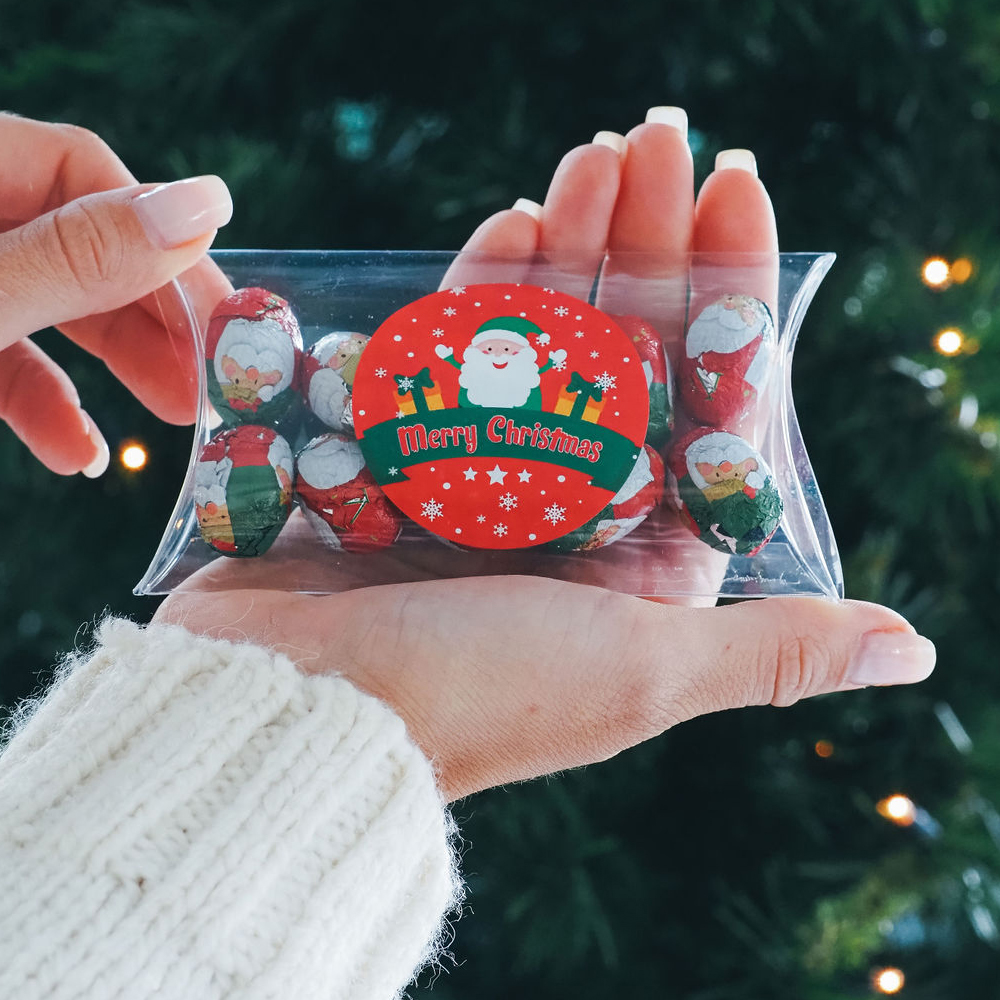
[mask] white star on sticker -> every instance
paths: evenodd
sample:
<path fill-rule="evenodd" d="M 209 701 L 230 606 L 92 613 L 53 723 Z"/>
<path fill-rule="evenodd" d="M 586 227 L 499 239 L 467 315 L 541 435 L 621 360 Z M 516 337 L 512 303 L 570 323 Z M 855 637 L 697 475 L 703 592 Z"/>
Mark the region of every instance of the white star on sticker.
<path fill-rule="evenodd" d="M 393 476 L 397 475 L 399 470 L 395 467 L 390 467 L 388 470 L 388 475 Z"/>
<path fill-rule="evenodd" d="M 467 481 L 471 480 L 475 480 L 476 475 L 476 471 L 471 467 L 464 471 L 464 476 Z"/>
<path fill-rule="evenodd" d="M 518 478 L 521 482 L 525 483 L 529 482 L 532 474 L 525 469 L 518 473 Z"/>
<path fill-rule="evenodd" d="M 498 462 L 492 470 L 487 470 L 487 474 L 490 479 L 490 484 L 504 484 L 504 478 L 508 472 L 500 469 L 498 464 Z"/>

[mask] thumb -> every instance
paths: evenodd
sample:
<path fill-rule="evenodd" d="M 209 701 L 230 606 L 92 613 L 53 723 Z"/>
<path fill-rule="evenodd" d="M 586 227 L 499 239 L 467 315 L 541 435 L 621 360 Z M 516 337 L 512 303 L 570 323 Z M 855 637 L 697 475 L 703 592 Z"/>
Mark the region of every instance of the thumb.
<path fill-rule="evenodd" d="M 196 263 L 210 245 L 216 230 L 230 220 L 233 202 L 223 181 L 216 176 L 204 176 L 166 184 L 133 186 L 90 195 L 74 200 L 16 229 L 0 234 L 0 349 L 42 328 L 119 308 L 159 288 Z"/>
<path fill-rule="evenodd" d="M 686 609 L 679 617 L 681 645 L 689 654 L 679 658 L 669 673 L 673 695 L 669 700 L 679 721 L 712 711 L 755 705 L 787 706 L 815 695 L 876 685 L 904 684 L 922 681 L 933 671 L 936 655 L 933 643 L 918 634 L 901 616 L 882 606 L 853 601 L 833 602 L 808 598 L 780 598 L 711 609 Z"/>

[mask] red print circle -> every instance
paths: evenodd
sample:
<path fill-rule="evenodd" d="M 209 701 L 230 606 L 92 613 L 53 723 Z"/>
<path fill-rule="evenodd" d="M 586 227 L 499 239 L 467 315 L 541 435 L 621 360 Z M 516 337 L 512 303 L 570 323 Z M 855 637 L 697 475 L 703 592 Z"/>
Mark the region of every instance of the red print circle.
<path fill-rule="evenodd" d="M 645 438 L 649 408 L 647 378 L 635 347 L 612 319 L 586 303 L 552 289 L 513 284 L 458 286 L 420 298 L 389 317 L 376 331 L 359 362 L 354 384 L 353 413 L 355 427 L 367 464 L 387 496 L 413 521 L 451 541 L 478 548 L 516 548 L 543 544 L 575 530 L 604 508 L 630 474 Z"/>

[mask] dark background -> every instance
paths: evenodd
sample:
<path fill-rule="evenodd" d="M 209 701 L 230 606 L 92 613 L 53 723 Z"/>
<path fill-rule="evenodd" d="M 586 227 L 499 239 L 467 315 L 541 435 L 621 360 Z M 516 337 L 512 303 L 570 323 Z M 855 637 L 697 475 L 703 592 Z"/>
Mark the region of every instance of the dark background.
<path fill-rule="evenodd" d="M 456 248 L 483 217 L 523 196 L 540 200 L 562 152 L 604 128 L 625 132 L 656 103 L 687 108 L 699 180 L 720 148 L 751 147 L 776 206 L 784 250 L 835 250 L 840 258 L 812 304 L 795 356 L 795 393 L 805 439 L 841 545 L 849 596 L 890 604 L 939 644 L 939 667 L 930 682 L 911 689 L 859 691 L 784 709 L 756 709 L 697 720 L 602 767 L 478 796 L 460 805 L 471 904 L 456 928 L 456 967 L 437 978 L 432 995 L 447 998 L 531 997 L 839 1000 L 872 995 L 871 971 L 889 963 L 906 971 L 906 998 L 1000 997 L 1000 894 L 1000 680 L 998 674 L 998 416 L 1000 412 L 1000 163 L 1000 16 L 986 0 L 827 0 L 606 4 L 482 0 L 464 5 L 295 0 L 255 8 L 236 0 L 108 3 L 104 0 L 0 1 L 0 106 L 30 117 L 75 122 L 101 133 L 143 181 L 218 172 L 233 189 L 237 210 L 218 247 Z M 1 435 L 0 704 L 34 690 L 82 625 L 107 609 L 148 619 L 156 602 L 129 596 L 153 553 L 182 481 L 192 436 L 149 417 L 93 362 L 49 332 L 37 337 L 67 367 L 112 447 L 133 436 L 148 444 L 150 464 L 138 475 L 113 466 L 98 482 L 47 474 L 9 434 Z M 971 259 L 970 280 L 934 292 L 919 279 L 924 258 Z M 899 829 L 875 813 L 876 801 L 900 790 L 925 811 L 916 825 Z M 964 351 L 950 359 L 934 352 L 934 335 L 949 324 L 966 334 Z M 832 757 L 814 752 L 818 739 L 832 743 Z"/>

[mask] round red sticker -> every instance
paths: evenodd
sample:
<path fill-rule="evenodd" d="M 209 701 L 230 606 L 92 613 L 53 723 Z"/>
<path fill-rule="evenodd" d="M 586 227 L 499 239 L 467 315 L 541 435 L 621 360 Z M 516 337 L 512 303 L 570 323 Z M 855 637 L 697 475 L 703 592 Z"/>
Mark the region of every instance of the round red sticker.
<path fill-rule="evenodd" d="M 631 341 L 609 317 L 586 303 L 552 289 L 511 283 L 454 287 L 423 297 L 394 313 L 374 333 L 359 362 L 353 388 L 353 423 L 368 467 L 387 496 L 414 522 L 451 541 L 478 548 L 514 548 L 538 545 L 566 535 L 596 515 L 618 491 L 639 459 L 648 423 L 649 403 L 646 374 Z"/>

